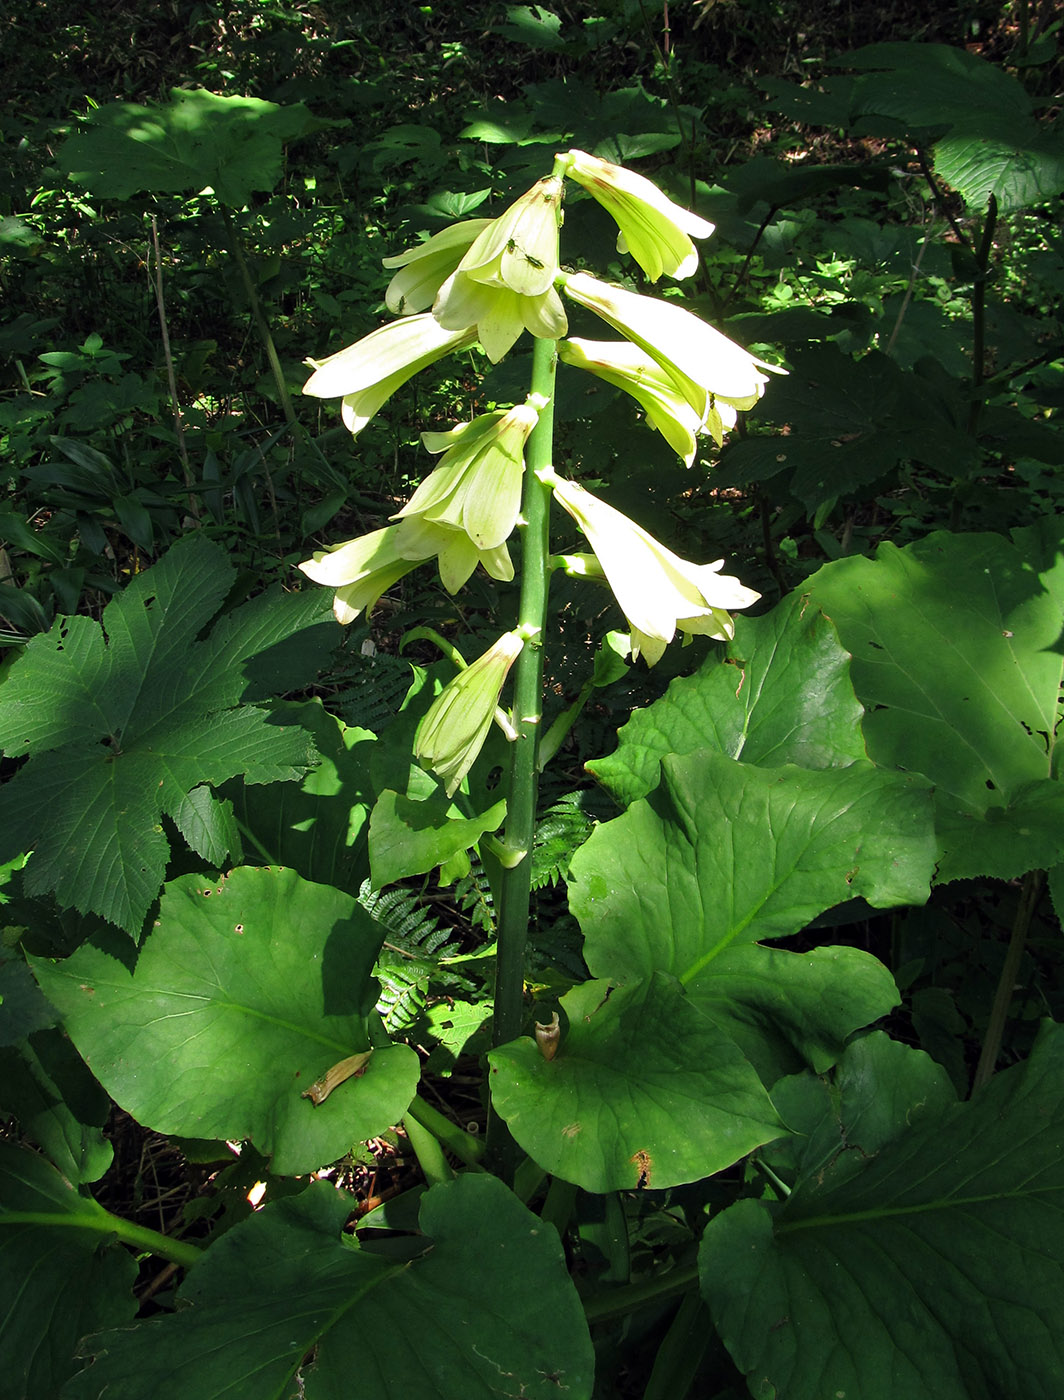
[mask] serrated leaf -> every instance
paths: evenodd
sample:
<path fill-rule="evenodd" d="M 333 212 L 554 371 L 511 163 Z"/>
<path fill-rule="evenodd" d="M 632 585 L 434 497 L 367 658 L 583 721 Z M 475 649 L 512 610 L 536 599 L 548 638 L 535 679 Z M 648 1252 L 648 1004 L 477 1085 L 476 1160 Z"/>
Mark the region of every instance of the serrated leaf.
<path fill-rule="evenodd" d="M 253 191 L 271 191 L 280 177 L 284 143 L 323 125 L 300 103 L 285 107 L 256 98 L 217 95 L 203 90 L 173 89 L 169 104 L 148 107 L 119 101 L 92 110 L 84 126 L 66 140 L 56 156 L 61 169 L 96 195 L 125 199 L 140 191 L 196 193 L 210 186 L 221 202 L 237 209 L 247 203 Z"/>
<path fill-rule="evenodd" d="M 223 619 L 208 638 L 199 639 L 229 590 L 234 572 L 219 548 L 196 534 L 180 542 L 106 606 L 100 623 L 85 617 L 60 618 L 47 634 L 33 638 L 0 687 L 0 746 L 10 755 L 30 758 L 0 790 L 0 860 L 33 846 L 25 877 L 29 894 L 51 891 L 66 905 L 95 913 L 136 934 L 164 878 L 169 848 L 160 817 L 170 815 L 218 859 L 234 833 L 224 810 L 193 810 L 189 793 L 205 784 L 218 785 L 239 772 L 251 784 L 296 778 L 310 763 L 313 750 L 305 731 L 277 724 L 266 711 L 240 702 L 245 685 L 243 663 L 307 623 L 310 613 L 258 598 Z"/>
<path fill-rule="evenodd" d="M 852 105 L 855 130 L 885 130 L 877 118 L 886 117 L 911 135 L 935 134 L 934 173 L 960 192 L 968 205 L 985 206 L 992 193 L 1002 214 L 1049 201 L 1064 188 L 1064 158 L 1058 134 L 1040 125 L 1033 117 L 1031 99 L 1022 84 L 1002 67 L 954 45 L 886 43 L 873 45 L 846 56 L 845 62 L 861 69 L 882 69 L 854 81 Z"/>
<path fill-rule="evenodd" d="M 816 1400 L 839 1393 L 868 1400 L 997 1400 L 1006 1394 L 1055 1400 L 1064 1385 L 1064 1355 L 1057 1306 L 1064 1284 L 1064 1227 L 1058 1201 L 1064 1185 L 1064 1033 L 1046 1024 L 1028 1063 L 1001 1073 L 969 1103 L 924 1112 L 910 1128 L 903 1118 L 879 1126 L 866 1150 L 860 1118 L 843 1102 L 850 1152 L 836 1152 L 834 1167 L 804 1170 L 785 1204 L 774 1208 L 748 1199 L 711 1218 L 700 1249 L 701 1286 L 719 1331 L 756 1397 Z M 872 1102 L 889 1091 L 889 1084 L 876 1082 Z"/>
<path fill-rule="evenodd" d="M 609 982 L 585 982 L 560 1000 L 570 1027 L 554 1059 L 547 1061 L 529 1036 L 494 1050 L 490 1056 L 492 1102 L 520 1146 L 553 1175 L 595 1192 L 665 1187 L 700 1179 L 728 1166 L 785 1130 L 756 1074 L 731 1041 L 697 1010 L 673 978 L 658 973 L 645 981 L 611 989 Z"/>
<path fill-rule="evenodd" d="M 156 922 L 131 970 L 128 948 L 115 936 L 110 945 L 89 943 L 60 964 L 34 960 L 35 976 L 62 1014 L 68 1034 L 113 1099 L 146 1126 L 172 1135 L 218 1139 L 250 1139 L 279 1174 L 301 1174 L 336 1160 L 355 1143 L 380 1133 L 402 1117 L 419 1079 L 417 1055 L 404 1044 L 376 1049 L 362 1076 L 346 1082 L 317 1107 L 302 1095 L 329 1067 L 368 1047 L 364 1019 L 377 998 L 370 972 L 380 944 L 380 930 L 352 897 L 325 886 L 310 885 L 288 870 L 240 868 L 214 882 L 193 874 L 166 885 Z"/>
<path fill-rule="evenodd" d="M 578 1296 L 567 1276 L 560 1241 L 494 1177 L 469 1174 L 425 1192 L 419 1214 L 424 1238 L 413 1237 L 414 1258 L 368 1251 L 340 1232 L 354 1200 L 324 1183 L 314 1183 L 298 1197 L 269 1205 L 223 1237 L 191 1274 L 180 1295 L 188 1306 L 174 1315 L 92 1339 L 97 1360 L 64 1392 L 68 1400 L 151 1395 L 163 1400 L 279 1400 L 291 1394 L 294 1379 L 309 1400 L 350 1400 L 353 1390 L 385 1400 L 406 1400 L 431 1393 L 435 1400 L 499 1400 L 500 1394 L 522 1395 L 528 1400 L 588 1400 L 592 1390 L 593 1354 Z"/>
<path fill-rule="evenodd" d="M 836 65 L 865 71 L 869 75 L 858 78 L 854 86 L 853 112 L 858 115 L 883 114 L 906 124 L 908 130 L 941 126 L 953 127 L 1013 120 L 1031 111 L 1030 99 L 1021 83 L 1002 68 L 960 47 L 942 44 L 888 42 L 869 45 L 842 55 Z"/>
<path fill-rule="evenodd" d="M 208 787 L 202 785 L 179 797 L 171 813 L 176 826 L 190 847 L 212 865 L 221 865 L 230 851 L 240 852 L 240 834 L 235 820 L 231 803 L 215 798 Z"/>
<path fill-rule="evenodd" d="M 903 549 L 883 544 L 874 560 L 852 558 L 827 565 L 808 582 L 811 599 L 829 613 L 853 658 L 851 673 L 855 689 L 868 710 L 863 727 L 870 756 L 878 763 L 925 775 L 935 786 L 939 836 L 943 849 L 937 878 L 944 881 L 980 873 L 1010 879 L 1031 869 L 1056 865 L 1064 851 L 1064 801 L 1056 752 L 1064 665 L 1058 644 L 1064 619 L 1064 562 L 1057 521 L 1047 521 L 1041 529 L 1018 532 L 1014 542 L 992 534 L 958 535 L 940 532 Z"/>
<path fill-rule="evenodd" d="M 0 1315 L 3 1319 L 3 1394 L 13 1397 L 54 1397 L 79 1363 L 73 1360 L 77 1344 L 86 1333 L 133 1319 L 137 1307 L 132 1292 L 138 1269 L 134 1257 L 121 1246 L 106 1243 L 111 1218 L 93 1199 L 80 1196 L 42 1156 L 0 1139 Z"/>
<path fill-rule="evenodd" d="M 718 479 L 722 485 L 748 485 L 787 473 L 790 489 L 812 514 L 823 501 L 860 492 L 896 469 L 900 462 L 912 459 L 934 466 L 947 459 L 958 473 L 980 464 L 977 444 L 952 417 L 950 401 L 937 384 L 932 390 L 919 374 L 904 372 L 886 355 L 874 350 L 857 361 L 831 343 L 795 351 L 789 378 L 770 385 L 760 417 L 767 422 L 788 426 L 788 436 L 752 437 L 730 444 L 722 455 Z"/>
<path fill-rule="evenodd" d="M 272 861 L 296 869 L 305 879 L 357 894 L 368 874 L 366 826 L 374 795 L 369 775 L 369 756 L 377 738 L 370 730 L 348 725 L 326 712 L 319 701 L 285 704 L 274 711 L 308 732 L 321 761 L 297 783 L 249 786 L 237 779 L 227 784 L 223 792 L 231 799 L 245 829 Z"/>
<path fill-rule="evenodd" d="M 588 763 L 587 768 L 623 806 L 650 792 L 658 781 L 661 759 L 670 754 L 685 754 L 712 747 L 733 758 L 761 766 L 791 763 L 810 768 L 843 766 L 865 757 L 859 724 L 862 712 L 849 679 L 849 656 L 840 645 L 833 626 L 800 594 L 794 594 L 761 618 L 736 617 L 735 639 L 721 652 L 713 652 L 694 676 L 673 680 L 664 698 L 635 713 L 619 733 L 616 753 Z"/>
<path fill-rule="evenodd" d="M 1014 133 L 1011 140 L 1003 133 L 956 136 L 939 142 L 935 147 L 934 164 L 935 174 L 959 192 L 969 206 L 985 207 L 991 195 L 996 199 L 999 212 L 1005 214 L 1049 202 L 1064 190 L 1064 143 L 1059 132 L 1041 130 L 1033 121 Z"/>

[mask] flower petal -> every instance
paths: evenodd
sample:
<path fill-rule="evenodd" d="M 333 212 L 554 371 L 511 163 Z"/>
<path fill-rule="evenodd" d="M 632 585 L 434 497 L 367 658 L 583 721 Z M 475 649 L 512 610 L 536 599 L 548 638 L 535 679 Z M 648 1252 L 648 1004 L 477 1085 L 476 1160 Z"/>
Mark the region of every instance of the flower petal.
<path fill-rule="evenodd" d="M 555 497 L 585 533 L 617 601 L 632 628 L 633 650 L 645 654 L 653 666 L 677 630 L 706 632 L 713 636 L 729 635 L 726 608 L 748 606 L 760 596 L 733 578 L 719 574 L 723 561 L 700 566 L 681 559 L 635 523 L 575 483 L 562 479 L 549 467 L 537 474 L 551 487 Z"/>
<path fill-rule="evenodd" d="M 759 399 L 767 379 L 762 370 L 773 369 L 688 311 L 670 302 L 643 296 L 601 282 L 584 272 L 566 276 L 562 287 L 566 295 L 591 310 L 651 356 L 659 364 L 671 372 L 686 399 L 703 421 L 711 407 L 711 395 L 734 401 Z"/>
<path fill-rule="evenodd" d="M 558 269 L 558 236 L 563 182 L 551 175 L 540 180 L 480 234 L 459 264 L 459 271 L 478 281 L 502 286 L 522 296 L 539 296 L 551 288 Z"/>
<path fill-rule="evenodd" d="M 578 150 L 570 150 L 567 173 L 593 196 L 613 217 L 619 228 L 618 251 L 629 251 L 651 281 L 657 281 L 663 272 L 674 278 L 684 278 L 696 271 L 698 254 L 690 238 L 707 238 L 714 232 L 714 225 L 674 203 L 654 184 L 641 175 Z"/>
<path fill-rule="evenodd" d="M 641 349 L 629 341 L 598 342 L 573 338 L 559 342 L 558 357 L 565 362 L 588 371 L 630 394 L 644 409 L 648 425 L 660 433 L 690 467 L 697 451 L 696 436 L 705 426 L 685 397 L 676 378 Z"/>
<path fill-rule="evenodd" d="M 457 330 L 444 328 L 428 313 L 402 318 L 377 329 L 354 344 L 319 362 L 309 361 L 316 369 L 302 389 L 305 394 L 321 398 L 342 397 L 344 421 L 353 433 L 360 431 L 392 393 L 413 374 L 450 352 L 472 345 L 477 337 L 470 324 Z"/>
<path fill-rule="evenodd" d="M 452 273 L 477 237 L 493 221 L 485 219 L 471 219 L 449 226 L 420 244 L 397 255 L 382 259 L 383 267 L 400 269 L 389 283 L 385 298 L 388 309 L 398 315 L 422 311 L 431 306 L 442 284 Z"/>

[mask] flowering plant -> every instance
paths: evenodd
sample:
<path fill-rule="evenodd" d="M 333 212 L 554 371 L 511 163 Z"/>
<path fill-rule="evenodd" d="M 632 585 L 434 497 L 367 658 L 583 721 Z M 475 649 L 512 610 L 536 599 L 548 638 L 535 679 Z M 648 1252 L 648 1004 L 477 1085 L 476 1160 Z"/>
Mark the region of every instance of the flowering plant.
<path fill-rule="evenodd" d="M 522 535 L 519 615 L 514 625 L 468 667 L 445 640 L 427 632 L 459 666 L 419 723 L 413 757 L 443 788 L 442 823 L 460 820 L 496 859 L 500 913 L 494 1028 L 496 1045 L 512 1038 L 520 1028 L 523 947 L 528 923 L 530 865 L 539 765 L 555 753 L 591 689 L 616 675 L 617 650 L 655 666 L 677 633 L 728 640 L 735 632 L 731 612 L 754 604 L 760 595 L 723 571 L 723 560 L 700 564 L 682 558 L 612 506 L 553 469 L 553 422 L 557 365 L 584 371 L 625 391 L 689 468 L 694 466 L 702 435 L 720 443 L 740 412 L 755 407 L 773 368 L 676 303 L 604 283 L 587 272 L 561 270 L 559 242 L 565 181 L 570 178 L 608 211 L 618 226 L 617 246 L 651 279 L 688 277 L 698 263 L 694 242 L 712 234 L 713 225 L 678 206 L 644 177 L 578 150 L 571 150 L 496 219 L 461 222 L 385 262 L 395 272 L 385 300 L 398 319 L 312 366 L 305 393 L 341 399 L 344 421 L 355 435 L 410 376 L 444 356 L 479 345 L 490 361 L 498 361 L 527 330 L 534 337 L 531 391 L 523 403 L 482 413 L 449 429 L 423 433 L 424 447 L 441 458 L 388 525 L 303 563 L 306 576 L 336 589 L 334 611 L 344 623 L 372 609 L 384 591 L 421 563 L 436 558 L 444 587 L 454 592 L 480 564 L 496 580 L 514 577 L 508 542 L 516 529 Z M 628 622 L 628 634 L 611 634 L 611 659 L 542 737 L 543 656 L 550 576 L 557 568 L 606 584 Z M 470 775 L 495 720 L 512 746 L 506 801 L 473 818 Z M 552 500 L 577 524 L 593 553 L 550 555 L 549 527 Z M 570 338 L 563 298 L 595 314 L 621 336 L 609 342 Z M 371 833 L 408 809 L 409 797 L 394 792 L 371 823 Z M 512 669 L 515 679 L 511 718 L 499 706 Z M 499 840 L 489 833 L 505 809 L 505 829 Z M 430 820 L 423 806 L 416 819 L 419 834 Z"/>

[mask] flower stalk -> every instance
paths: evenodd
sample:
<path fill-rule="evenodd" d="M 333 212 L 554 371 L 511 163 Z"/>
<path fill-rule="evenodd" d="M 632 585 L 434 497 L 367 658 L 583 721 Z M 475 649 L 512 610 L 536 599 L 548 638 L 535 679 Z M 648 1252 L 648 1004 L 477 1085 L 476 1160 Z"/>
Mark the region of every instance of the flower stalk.
<path fill-rule="evenodd" d="M 521 1035 L 523 1022 L 524 965 L 531 891 L 531 858 L 538 791 L 538 765 L 543 703 L 543 646 L 550 572 L 549 533 L 551 490 L 536 473 L 550 466 L 553 450 L 554 393 L 557 359 L 555 342 L 538 338 L 534 344 L 531 390 L 546 401 L 526 446 L 522 504 L 522 549 L 519 627 L 530 639 L 515 663 L 513 720 L 518 736 L 513 746 L 503 846 L 516 864 L 503 870 L 500 883 L 493 1044 L 501 1045 Z M 512 1146 L 504 1124 L 493 1112 L 488 1122 L 488 1149 L 506 1176 Z"/>

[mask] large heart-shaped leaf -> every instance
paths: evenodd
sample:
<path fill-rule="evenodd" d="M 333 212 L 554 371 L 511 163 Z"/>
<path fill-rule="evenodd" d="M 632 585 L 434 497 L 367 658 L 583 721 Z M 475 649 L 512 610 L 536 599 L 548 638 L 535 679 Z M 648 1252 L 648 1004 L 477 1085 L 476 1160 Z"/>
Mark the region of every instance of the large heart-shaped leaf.
<path fill-rule="evenodd" d="M 943 847 L 938 878 L 948 880 L 982 873 L 1010 879 L 1031 869 L 1056 865 L 1064 852 L 1064 786 L 1060 785 L 1056 742 L 1064 674 L 1064 554 L 1057 522 L 1049 521 L 1040 529 L 1017 532 L 1013 543 L 999 535 L 937 533 L 904 549 L 882 545 L 874 561 L 855 557 L 826 566 L 808 582 L 811 596 L 833 619 L 844 645 L 853 653 L 852 680 L 868 712 L 863 724 L 869 755 L 878 763 L 923 774 L 935 784 L 939 834 Z"/>
<path fill-rule="evenodd" d="M 420 1225 L 425 1237 L 404 1254 L 369 1251 L 341 1232 L 354 1200 L 322 1182 L 296 1197 L 270 1205 L 230 1231 L 192 1272 L 180 1293 L 187 1306 L 175 1314 L 93 1339 L 98 1358 L 64 1393 L 71 1400 L 136 1400 L 147 1395 L 169 1400 L 278 1400 L 298 1393 L 308 1400 L 349 1400 L 356 1394 L 387 1400 L 497 1400 L 507 1395 L 534 1400 L 587 1400 L 592 1390 L 593 1354 L 585 1320 L 557 1236 L 493 1177 L 471 1174 L 429 1190 L 421 1203 Z"/>
<path fill-rule="evenodd" d="M 896 999 L 892 981 L 881 963 L 855 950 L 807 957 L 750 946 L 758 940 L 797 933 L 826 909 L 859 895 L 878 907 L 925 901 L 935 853 L 928 794 L 921 785 L 863 762 L 832 770 L 759 769 L 708 751 L 663 760 L 661 786 L 614 821 L 600 824 L 571 864 L 570 903 L 585 933 L 585 958 L 593 975 L 627 981 L 664 969 L 679 979 L 699 1008 L 744 1045 L 754 1061 L 773 1078 L 805 1061 L 822 1065 L 854 1028 L 886 1012 Z M 781 1038 L 792 1044 L 792 1059 L 778 1059 Z"/>
<path fill-rule="evenodd" d="M 135 934 L 163 882 L 170 847 L 160 818 L 170 815 L 193 848 L 213 863 L 223 860 L 233 832 L 231 810 L 206 788 L 241 773 L 251 783 L 297 778 L 311 762 L 312 746 L 305 730 L 272 722 L 268 712 L 242 701 L 246 661 L 320 619 L 320 598 L 264 595 L 221 619 L 206 640 L 200 637 L 231 588 L 236 573 L 219 548 L 197 534 L 182 540 L 107 605 L 100 622 L 81 616 L 58 619 L 48 633 L 33 638 L 0 687 L 0 745 L 10 757 L 29 755 L 28 761 L 0 789 L 0 861 L 32 848 L 24 879 L 30 895 L 54 891 L 61 903 L 100 915 Z"/>
<path fill-rule="evenodd" d="M 1027 1063 L 1000 1074 L 969 1104 L 925 1106 L 927 1073 L 905 1074 L 910 1100 L 904 1113 L 867 1116 L 864 1107 L 898 1099 L 897 1054 L 881 1064 L 858 1049 L 862 1065 L 824 1116 L 834 1121 L 832 1155 L 805 1161 L 788 1199 L 777 1207 L 747 1199 L 711 1219 L 700 1248 L 701 1287 L 722 1337 L 759 1399 L 820 1400 L 836 1394 L 878 1400 L 992 1400 L 1015 1395 L 1053 1400 L 1064 1391 L 1064 1343 L 1059 1323 L 1059 1300 L 1064 1292 L 1064 1219 L 1058 1206 L 1064 1186 L 1064 1032 L 1047 1025 Z"/>
<path fill-rule="evenodd" d="M 831 623 L 800 594 L 793 594 L 762 618 L 736 617 L 735 637 L 723 652 L 713 651 L 696 674 L 674 680 L 663 698 L 647 708 L 636 710 L 620 733 L 617 752 L 587 764 L 588 769 L 625 807 L 657 786 L 661 760 L 669 754 L 686 754 L 713 747 L 729 757 L 762 766 L 792 763 L 807 768 L 841 767 L 866 756 L 860 732 L 861 709 L 849 679 L 849 655 L 842 649 Z"/>
<path fill-rule="evenodd" d="M 137 1310 L 132 1291 L 137 1273 L 136 1259 L 125 1248 L 108 1241 L 112 1220 L 92 1198 L 82 1196 L 41 1156 L 0 1139 L 0 1315 L 2 1322 L 4 1363 L 0 1392 L 9 1397 L 54 1397 L 79 1364 L 73 1359 L 79 1340 L 88 1332 L 130 1321 Z"/>
<path fill-rule="evenodd" d="M 375 1049 L 361 1077 L 350 1078 L 317 1107 L 302 1095 L 328 1068 L 368 1048 L 364 1019 L 377 997 L 371 971 L 381 940 L 381 928 L 348 894 L 305 882 L 289 870 L 240 868 L 212 882 L 194 874 L 167 885 L 156 922 L 132 968 L 133 952 L 116 937 L 110 943 L 88 944 L 61 964 L 34 959 L 33 967 L 44 991 L 62 1013 L 70 1036 L 112 1098 L 141 1122 L 160 1132 L 195 1138 L 252 1140 L 278 1173 L 301 1174 L 339 1158 L 355 1143 L 377 1134 L 400 1119 L 414 1093 L 418 1077 L 417 1054 L 404 1044 Z"/>
<path fill-rule="evenodd" d="M 561 1001 L 570 1028 L 555 1058 L 548 1062 L 528 1036 L 498 1049 L 490 1055 L 492 1101 L 518 1143 L 552 1174 L 598 1193 L 636 1187 L 664 1187 L 700 1179 L 725 1168 L 756 1147 L 780 1135 L 784 1129 L 755 1073 L 731 1040 L 699 1012 L 674 979 L 659 973 L 643 982 L 612 989 L 608 983 L 589 981 L 571 990 Z"/>

